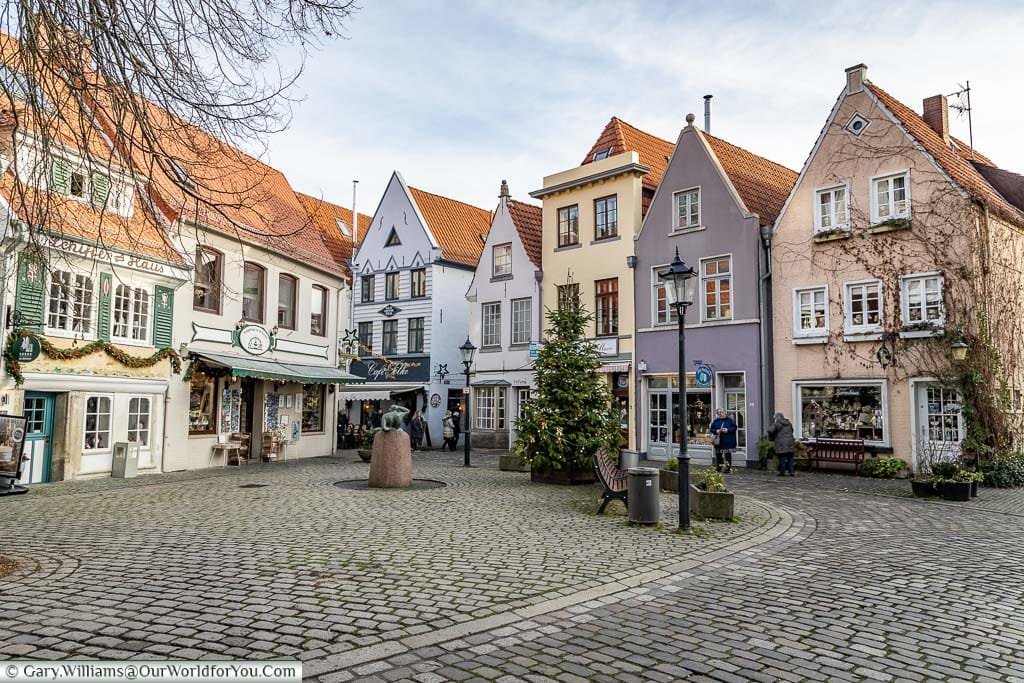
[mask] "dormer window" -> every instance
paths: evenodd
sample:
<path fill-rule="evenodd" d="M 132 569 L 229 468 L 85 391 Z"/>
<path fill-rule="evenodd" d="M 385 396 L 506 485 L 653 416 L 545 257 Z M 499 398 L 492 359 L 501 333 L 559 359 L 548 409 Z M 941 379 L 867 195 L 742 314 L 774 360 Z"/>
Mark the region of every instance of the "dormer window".
<path fill-rule="evenodd" d="M 86 194 L 86 182 L 85 173 L 75 170 L 70 173 L 69 192 L 70 195 L 77 198 L 84 199 Z"/>
<path fill-rule="evenodd" d="M 597 161 L 605 159 L 609 157 L 611 153 L 611 147 L 594 152 L 592 157 L 592 161 Z"/>

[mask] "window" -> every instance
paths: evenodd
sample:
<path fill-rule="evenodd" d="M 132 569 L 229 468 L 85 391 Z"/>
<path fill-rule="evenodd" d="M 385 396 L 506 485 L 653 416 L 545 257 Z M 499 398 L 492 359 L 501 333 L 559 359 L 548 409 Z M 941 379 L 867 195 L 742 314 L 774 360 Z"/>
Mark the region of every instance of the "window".
<path fill-rule="evenodd" d="M 297 279 L 293 276 L 286 274 L 280 274 L 279 279 L 278 304 L 277 324 L 280 328 L 292 330 L 296 329 L 296 307 Z"/>
<path fill-rule="evenodd" d="M 579 243 L 578 216 L 578 205 L 568 206 L 558 209 L 558 247 L 563 247 L 575 245 Z"/>
<path fill-rule="evenodd" d="M 497 245 L 493 247 L 493 276 L 498 277 L 512 274 L 512 248 L 511 244 L 505 244 L 501 245 Z"/>
<path fill-rule="evenodd" d="M 492 303 L 486 303 L 482 305 L 482 336 L 481 343 L 482 347 L 499 347 L 501 343 L 500 326 L 501 328 L 501 305 L 499 301 Z"/>
<path fill-rule="evenodd" d="M 916 326 L 921 325 L 939 327 L 944 324 L 943 285 L 943 277 L 938 274 L 920 274 L 901 277 L 902 323 L 906 326 Z"/>
<path fill-rule="evenodd" d="M 351 234 L 348 226 L 345 221 L 339 218 L 336 218 L 336 224 L 341 233 L 345 236 L 350 238 Z"/>
<path fill-rule="evenodd" d="M 676 324 L 678 320 L 678 312 L 676 307 L 669 304 L 666 291 L 666 286 L 659 276 L 660 272 L 667 268 L 667 266 L 657 266 L 652 269 L 652 297 L 653 319 L 655 325 L 659 325 Z"/>
<path fill-rule="evenodd" d="M 86 403 L 84 430 L 84 440 L 83 449 L 89 451 L 110 449 L 111 416 L 111 398 L 107 396 L 87 396 Z"/>
<path fill-rule="evenodd" d="M 373 321 L 367 321 L 358 323 L 358 341 L 359 347 L 356 352 L 359 356 L 365 353 L 372 353 L 373 343 Z"/>
<path fill-rule="evenodd" d="M 561 285 L 557 285 L 557 305 L 559 310 L 563 310 L 567 307 L 578 307 L 579 303 L 579 286 L 576 282 L 571 284 Z"/>
<path fill-rule="evenodd" d="M 795 327 L 794 334 L 798 337 L 807 337 L 828 336 L 828 295 L 826 286 L 808 288 L 794 290 L 794 321 Z"/>
<path fill-rule="evenodd" d="M 597 161 L 605 159 L 609 157 L 611 152 L 611 147 L 596 151 L 592 154 L 592 161 Z"/>
<path fill-rule="evenodd" d="M 720 383 L 722 387 L 722 393 L 720 405 L 735 422 L 737 426 L 737 448 L 746 448 L 747 433 L 745 418 L 746 399 L 745 394 L 745 376 L 741 373 L 730 373 L 720 375 Z"/>
<path fill-rule="evenodd" d="M 817 191 L 816 196 L 815 232 L 826 232 L 834 230 L 842 230 L 848 227 L 847 190 L 845 186 Z"/>
<path fill-rule="evenodd" d="M 189 435 L 212 434 L 216 432 L 216 410 L 217 406 L 216 379 L 205 375 L 202 371 L 197 370 L 193 374 L 190 385 L 189 414 Z"/>
<path fill-rule="evenodd" d="M 385 320 L 383 323 L 382 355 L 394 355 L 398 353 L 398 320 Z"/>
<path fill-rule="evenodd" d="M 401 245 L 401 241 L 395 228 L 393 226 L 385 243 L 385 247 L 390 247 L 397 246 Z"/>
<path fill-rule="evenodd" d="M 148 338 L 149 322 L 149 294 L 144 288 L 134 288 L 120 283 L 115 290 L 111 335 L 115 338 L 133 342 L 146 342 Z"/>
<path fill-rule="evenodd" d="M 84 198 L 86 194 L 86 177 L 84 173 L 78 170 L 72 170 L 70 177 L 70 195 L 79 198 Z"/>
<path fill-rule="evenodd" d="M 194 309 L 214 313 L 220 313 L 221 296 L 222 255 L 214 250 L 203 247 L 199 247 L 196 254 L 195 271 L 194 302 Z"/>
<path fill-rule="evenodd" d="M 506 428 L 505 400 L 506 398 L 505 387 L 476 387 L 475 392 L 475 403 L 476 423 L 475 428 L 486 430 L 501 430 Z"/>
<path fill-rule="evenodd" d="M 145 397 L 134 397 L 129 400 L 128 423 L 128 442 L 144 447 L 148 447 L 150 443 L 150 399 Z"/>
<path fill-rule="evenodd" d="M 321 384 L 304 384 L 303 389 L 303 395 L 301 425 L 301 432 L 306 433 L 324 432 L 324 411 L 325 403 L 324 396 L 325 386 Z"/>
<path fill-rule="evenodd" d="M 618 299 L 617 278 L 595 281 L 596 299 L 595 303 L 596 317 L 596 336 L 618 336 Z"/>
<path fill-rule="evenodd" d="M 265 269 L 257 264 L 246 263 L 244 267 L 242 301 L 242 318 L 247 321 L 259 323 L 264 323 L 264 303 Z"/>
<path fill-rule="evenodd" d="M 704 299 L 703 311 L 705 320 L 710 321 L 732 319 L 731 296 L 731 256 L 701 260 L 701 281 Z"/>
<path fill-rule="evenodd" d="M 863 439 L 869 442 L 882 443 L 887 441 L 882 383 L 849 384 L 845 383 L 823 383 L 813 384 L 798 384 L 798 413 L 795 420 L 798 438 L 834 438 Z"/>
<path fill-rule="evenodd" d="M 400 274 L 399 272 L 393 272 L 385 274 L 385 300 L 395 300 L 399 298 Z"/>
<path fill-rule="evenodd" d="M 86 334 L 91 332 L 93 307 L 93 283 L 90 277 L 65 271 L 53 271 L 51 277 L 47 326 L 51 329 Z"/>
<path fill-rule="evenodd" d="M 327 328 L 328 293 L 326 288 L 318 285 L 313 285 L 312 289 L 310 331 L 312 335 L 322 336 L 326 336 Z"/>
<path fill-rule="evenodd" d="M 532 302 L 530 298 L 520 298 L 511 301 L 511 345 L 525 345 L 531 343 L 532 331 Z"/>
<path fill-rule="evenodd" d="M 962 400 L 959 392 L 953 389 L 933 384 L 928 384 L 925 389 L 926 393 L 926 414 L 928 441 L 934 444 L 946 444 L 944 450 L 959 447 L 964 437 L 962 418 Z"/>
<path fill-rule="evenodd" d="M 617 195 L 607 197 L 595 200 L 595 240 L 605 239 L 617 236 Z"/>
<path fill-rule="evenodd" d="M 872 180 L 872 222 L 878 223 L 890 220 L 907 218 L 910 214 L 908 175 L 906 172 Z"/>
<path fill-rule="evenodd" d="M 363 303 L 369 303 L 374 301 L 375 293 L 375 279 L 374 275 L 365 275 L 361 277 L 361 296 L 360 301 Z"/>
<path fill-rule="evenodd" d="M 518 388 L 516 391 L 517 400 L 516 415 L 516 420 L 522 417 L 526 405 L 529 401 L 531 396 L 531 390 L 528 388 Z"/>
<path fill-rule="evenodd" d="M 673 229 L 675 231 L 698 228 L 701 222 L 700 209 L 700 189 L 690 189 L 675 194 L 674 197 L 676 219 Z"/>
<path fill-rule="evenodd" d="M 408 319 L 407 339 L 407 353 L 424 353 L 424 341 L 425 319 L 421 317 L 417 318 L 412 318 Z"/>
<path fill-rule="evenodd" d="M 846 284 L 846 297 L 845 328 L 847 332 L 852 333 L 879 332 L 882 328 L 882 285 L 880 281 L 852 283 Z"/>
<path fill-rule="evenodd" d="M 410 271 L 410 277 L 411 289 L 410 296 L 414 298 L 425 297 L 427 292 L 426 287 L 426 273 L 425 269 L 414 269 Z"/>

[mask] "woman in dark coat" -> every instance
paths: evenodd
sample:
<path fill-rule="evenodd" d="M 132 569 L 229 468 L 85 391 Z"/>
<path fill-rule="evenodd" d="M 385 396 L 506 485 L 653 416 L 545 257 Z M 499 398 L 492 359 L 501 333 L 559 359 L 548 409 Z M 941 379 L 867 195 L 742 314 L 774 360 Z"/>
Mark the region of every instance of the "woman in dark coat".
<path fill-rule="evenodd" d="M 410 422 L 410 434 L 412 442 L 412 449 L 416 451 L 420 449 L 424 433 L 422 416 L 420 411 L 416 411 Z"/>
<path fill-rule="evenodd" d="M 722 471 L 724 465 L 726 474 L 731 472 L 732 462 L 732 456 L 737 447 L 737 423 L 722 409 L 718 409 L 716 418 L 709 427 L 709 431 L 713 436 L 717 436 L 719 441 L 714 447 L 715 455 L 715 466 L 717 471 Z"/>
<path fill-rule="evenodd" d="M 778 459 L 778 476 L 783 476 L 788 472 L 789 476 L 795 476 L 795 450 L 796 442 L 792 423 L 781 413 L 776 413 L 772 424 L 768 429 L 768 436 L 774 442 L 776 455 Z"/>

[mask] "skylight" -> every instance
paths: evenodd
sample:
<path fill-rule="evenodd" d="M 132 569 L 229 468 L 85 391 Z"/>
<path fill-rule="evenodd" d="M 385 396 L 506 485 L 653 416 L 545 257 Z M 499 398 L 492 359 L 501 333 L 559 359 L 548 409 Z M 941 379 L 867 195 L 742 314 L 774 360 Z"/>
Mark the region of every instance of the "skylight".
<path fill-rule="evenodd" d="M 339 218 L 340 219 L 336 219 L 337 226 L 344 236 L 348 237 L 352 236 L 351 235 L 350 231 L 347 225 L 343 220 Z"/>
<path fill-rule="evenodd" d="M 593 155 L 592 161 L 602 160 L 610 156 L 611 151 L 611 147 L 596 152 Z"/>

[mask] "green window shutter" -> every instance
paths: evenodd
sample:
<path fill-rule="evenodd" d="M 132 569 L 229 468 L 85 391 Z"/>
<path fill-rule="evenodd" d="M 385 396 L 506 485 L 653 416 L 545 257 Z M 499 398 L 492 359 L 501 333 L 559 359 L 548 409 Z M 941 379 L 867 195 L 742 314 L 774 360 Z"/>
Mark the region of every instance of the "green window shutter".
<path fill-rule="evenodd" d="M 98 313 L 97 336 L 99 340 L 106 341 L 110 341 L 111 322 L 112 282 L 112 277 L 111 273 L 101 273 L 99 280 L 100 286 L 98 302 Z"/>
<path fill-rule="evenodd" d="M 173 315 L 174 289 L 158 285 L 155 289 L 153 347 L 160 349 L 173 347 Z"/>
<path fill-rule="evenodd" d="M 110 189 L 110 180 L 106 175 L 99 173 L 93 173 L 91 178 L 92 184 L 92 192 L 91 201 L 94 206 L 101 209 L 105 208 Z"/>
<path fill-rule="evenodd" d="M 64 159 L 52 158 L 51 175 L 51 180 L 52 190 L 60 194 L 66 195 L 70 195 L 71 167 L 70 162 Z"/>
<path fill-rule="evenodd" d="M 24 252 L 19 254 L 15 310 L 20 317 L 21 323 L 20 327 L 41 333 L 43 329 L 45 289 L 45 269 L 43 263 L 38 259 Z"/>

